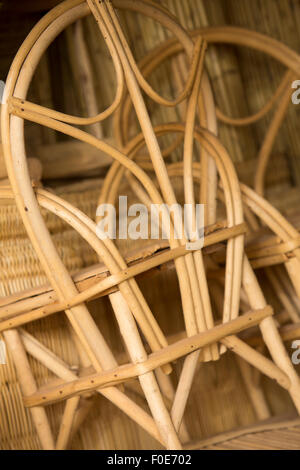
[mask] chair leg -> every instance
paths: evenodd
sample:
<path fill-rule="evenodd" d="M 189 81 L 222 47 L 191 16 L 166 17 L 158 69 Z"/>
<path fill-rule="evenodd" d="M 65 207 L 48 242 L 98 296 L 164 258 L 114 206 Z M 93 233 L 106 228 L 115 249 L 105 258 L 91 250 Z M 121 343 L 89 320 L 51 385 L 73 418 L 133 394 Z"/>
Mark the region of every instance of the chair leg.
<path fill-rule="evenodd" d="M 22 391 L 23 396 L 29 395 L 36 392 L 37 388 L 28 360 L 23 344 L 18 332 L 15 330 L 8 330 L 3 333 L 13 359 Z M 31 409 L 32 420 L 33 420 L 40 443 L 43 450 L 54 450 L 55 446 L 54 441 L 46 412 L 44 407 L 38 406 Z"/>
<path fill-rule="evenodd" d="M 299 414 L 300 414 L 300 379 L 294 368 L 285 348 L 273 318 L 269 317 L 263 320 L 260 324 L 260 329 L 265 343 L 273 360 L 288 376 L 291 382 L 289 393 Z M 251 308 L 255 309 L 264 308 L 266 305 L 266 301 L 250 264 L 246 256 L 245 255 L 243 266 L 243 284 L 248 297 Z"/>
<path fill-rule="evenodd" d="M 166 406 L 164 402 L 154 374 L 153 372 L 148 372 L 139 376 L 139 380 L 150 409 L 159 431 L 167 449 L 182 449 L 181 444 Z M 120 292 L 115 292 L 109 296 L 121 333 L 131 358 L 132 362 L 136 363 L 144 361 L 147 357 L 145 350 L 141 341 L 140 336 L 131 312 L 125 300 Z"/>
<path fill-rule="evenodd" d="M 236 355 L 236 360 L 242 376 L 246 390 L 253 407 L 256 417 L 260 420 L 265 420 L 271 417 L 271 414 L 263 392 L 260 386 L 256 385 L 253 380 L 252 374 L 253 368 L 244 360 Z"/>

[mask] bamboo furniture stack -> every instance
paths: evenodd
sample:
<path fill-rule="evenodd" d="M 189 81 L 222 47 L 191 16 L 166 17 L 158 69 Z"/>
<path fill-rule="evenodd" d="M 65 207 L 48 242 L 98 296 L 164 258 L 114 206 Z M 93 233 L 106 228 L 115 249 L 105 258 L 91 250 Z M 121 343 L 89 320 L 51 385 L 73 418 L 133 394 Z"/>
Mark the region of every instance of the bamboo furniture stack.
<path fill-rule="evenodd" d="M 0 187 L 1 199 L 16 204 L 39 267 L 48 285 L 40 286 L 31 281 L 29 289 L 3 297 L 0 306 L 0 328 L 17 372 L 25 407 L 30 410 L 38 441 L 30 440 L 28 446 L 62 450 L 76 442 L 76 433 L 101 394 L 101 407 L 111 410 L 107 416 L 121 416 L 106 403 L 112 403 L 138 425 L 137 447 L 160 446 L 170 449 L 201 448 L 200 436 L 189 415 L 198 409 L 201 427 L 201 402 L 195 400 L 202 370 L 218 370 L 218 362 L 233 361 L 238 374 L 234 380 L 241 383 L 249 398 L 254 418 L 265 420 L 272 415 L 260 375 L 264 374 L 288 392 L 287 407 L 295 412 L 300 410 L 300 380 L 283 343 L 297 338 L 299 333 L 300 249 L 298 226 L 288 221 L 263 197 L 265 172 L 274 140 L 285 114 L 290 96 L 288 85 L 300 69 L 300 59 L 297 53 L 271 38 L 233 27 L 209 27 L 188 33 L 164 7 L 147 0 L 97 1 L 67 0 L 49 12 L 30 33 L 17 54 L 7 79 L 1 114 L 3 152 L 10 185 Z M 198 201 L 206 205 L 204 249 L 186 250 L 186 238 L 178 240 L 171 234 L 170 240 L 138 245 L 132 253 L 108 239 L 97 238 L 93 212 L 97 203 L 114 203 L 123 192 L 145 204 L 174 204 L 179 200 L 194 206 Z M 231 118 L 224 115 L 215 105 L 209 77 L 204 67 L 206 48 L 212 43 L 231 43 L 260 50 L 282 63 L 287 71 L 275 93 L 259 112 L 245 118 Z M 33 74 L 42 55 L 58 34 L 75 21 L 75 27 L 67 34 L 74 34 L 85 78 L 81 91 L 87 117 L 70 115 L 27 100 L 27 93 Z M 78 185 L 83 196 L 68 196 L 66 187 L 58 192 L 47 190 L 28 171 L 23 132 L 24 120 L 49 128 L 48 143 L 56 158 L 67 149 L 78 155 L 90 146 L 96 149 L 85 169 L 103 171 L 103 166 L 113 161 L 103 181 L 95 180 Z M 217 119 L 234 126 L 244 126 L 258 120 L 274 108 L 274 113 L 255 167 L 255 191 L 239 181 L 229 153 L 219 138 Z M 96 94 L 81 21 L 88 15 L 99 29 L 113 63 L 115 76 L 115 97 L 100 114 L 95 101 Z M 172 37 L 158 45 L 137 64 L 127 41 L 121 15 L 124 10 L 155 19 Z M 147 77 L 168 60 L 172 61 L 176 98 L 166 99 L 150 85 Z M 31 325 L 38 321 L 41 329 L 53 317 L 59 318 L 61 330 L 61 355 L 29 331 Z M 147 297 L 149 278 L 165 267 L 166 290 L 162 298 L 153 295 L 151 308 Z M 80 238 L 87 242 L 81 252 L 89 254 L 85 263 L 72 264 L 65 250 L 69 240 L 81 247 Z M 274 309 L 266 300 L 263 283 L 258 282 L 254 269 L 263 268 L 266 283 L 273 291 Z M 133 446 L 133 439 L 117 436 L 97 445 L 123 448 Z M 81 144 L 54 144 L 54 131 L 79 140 Z M 47 174 L 49 178 L 68 177 L 68 166 L 54 173 L 49 151 Z M 96 303 L 107 321 L 95 319 L 91 311 Z M 53 404 L 61 409 L 55 424 L 48 410 Z M 103 139 L 109 116 L 114 140 Z M 114 425 L 105 417 L 100 425 L 107 434 Z M 173 311 L 160 307 L 176 298 Z M 81 158 L 75 174 L 80 174 L 86 163 Z M 93 200 L 94 207 L 84 201 L 87 192 Z M 56 227 L 53 218 L 44 215 L 46 210 L 60 221 Z M 157 106 L 172 110 L 156 115 Z M 41 370 L 50 380 L 39 383 Z M 177 331 L 168 331 L 169 316 Z M 91 446 L 97 437 L 92 436 L 85 447 Z M 223 380 L 232 374 L 226 367 Z M 225 431 L 216 425 L 212 433 Z M 41 162 L 48 160 L 46 147 Z M 291 425 L 297 434 L 298 420 Z M 219 399 L 226 394 L 221 385 Z M 120 348 L 120 337 L 126 347 Z"/>

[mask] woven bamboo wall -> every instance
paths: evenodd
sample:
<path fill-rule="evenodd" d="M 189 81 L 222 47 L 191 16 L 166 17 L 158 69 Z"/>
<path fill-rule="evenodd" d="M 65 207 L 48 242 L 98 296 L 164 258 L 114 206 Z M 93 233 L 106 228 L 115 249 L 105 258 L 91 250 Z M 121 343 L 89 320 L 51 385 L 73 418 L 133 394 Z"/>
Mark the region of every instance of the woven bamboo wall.
<path fill-rule="evenodd" d="M 300 32 L 297 20 L 300 16 L 300 0 L 241 0 L 237 2 L 233 0 L 164 0 L 165 5 L 175 14 L 186 28 L 191 29 L 213 25 L 234 25 L 244 27 L 267 34 L 283 42 L 295 50 L 300 50 Z M 247 49 L 228 46 L 209 46 L 206 61 L 207 67 L 214 91 L 216 102 L 225 113 L 231 116 L 243 116 L 256 111 L 267 101 L 279 82 L 284 68 L 264 55 Z M 73 39 L 75 33 L 73 25 L 58 37 L 42 60 L 30 90 L 30 99 L 47 106 L 63 109 L 70 113 L 82 115 L 86 114 L 84 98 L 80 84 L 80 70 L 76 61 L 76 52 Z M 267 183 L 300 185 L 300 160 L 298 154 L 300 146 L 299 111 L 298 107 L 291 104 L 285 121 L 276 140 L 272 155 L 272 163 L 275 173 Z M 114 73 L 111 60 L 92 18 L 85 18 L 83 22 L 83 30 L 93 73 L 98 109 L 102 109 L 112 101 L 114 92 Z M 255 124 L 245 128 L 232 128 L 224 124 L 220 124 L 220 135 L 235 162 L 246 162 L 253 168 L 258 151 L 270 119 L 270 115 Z M 2 13 L 11 19 L 2 30 L 0 46 L 0 78 L 4 78 L 13 55 L 32 24 L 37 20 L 41 13 L 37 11 L 30 11 L 30 4 L 26 12 L 22 11 L 12 21 L 10 11 Z M 133 13 L 122 14 L 125 28 L 136 58 L 140 59 L 148 51 L 167 37 L 167 33 L 154 22 Z M 27 134 L 30 153 L 34 153 L 35 146 L 42 143 L 48 143 L 67 138 L 29 123 Z M 174 69 L 169 63 L 151 77 L 151 83 L 168 97 L 175 91 L 171 80 Z M 171 109 L 150 108 L 154 122 L 161 122 L 168 119 L 176 120 L 180 119 L 178 112 Z M 104 136 L 111 135 L 111 122 L 103 123 Z M 50 3 L 44 2 L 45 9 Z M 19 5 L 23 2 L 10 2 Z M 252 182 L 249 176 L 247 183 Z M 33 10 L 34 2 L 30 2 Z M 42 1 L 38 9 L 42 9 Z"/>
<path fill-rule="evenodd" d="M 193 29 L 210 25 L 233 25 L 240 26 L 267 34 L 281 41 L 295 50 L 300 50 L 300 33 L 299 29 L 300 7 L 300 0 L 241 0 L 237 2 L 233 0 L 164 0 L 164 4 L 175 14 L 187 29 Z M 225 113 L 231 116 L 243 116 L 256 111 L 267 101 L 279 82 L 284 68 L 264 55 L 247 49 L 228 46 L 209 46 L 206 61 L 207 67 L 214 91 L 216 102 Z M 76 52 L 73 39 L 75 33 L 72 25 L 52 45 L 41 62 L 30 91 L 30 99 L 47 106 L 65 110 L 70 113 L 81 115 L 86 114 L 84 98 L 80 84 L 80 70 L 76 61 Z M 290 104 L 287 117 L 276 140 L 272 155 L 272 164 L 275 171 L 267 183 L 300 185 L 300 161 L 298 152 L 300 147 L 299 110 L 297 106 Z M 13 55 L 30 28 L 38 19 L 45 9 L 56 2 L 39 2 L 39 8 L 32 0 L 24 11 L 23 1 L 4 2 L 3 11 L 4 25 L 1 29 L 0 44 L 0 78 L 4 79 Z M 92 18 L 85 18 L 83 22 L 83 30 L 92 68 L 98 108 L 102 109 L 112 101 L 114 92 L 114 73 L 111 60 Z M 232 128 L 224 124 L 220 124 L 220 135 L 235 162 L 250 161 L 247 168 L 254 168 L 255 159 L 270 119 L 269 114 L 266 118 L 251 126 L 244 128 Z M 144 54 L 167 37 L 167 32 L 153 22 L 133 13 L 127 13 L 123 15 L 123 24 L 137 59 L 143 58 Z M 67 138 L 29 123 L 27 133 L 29 153 L 34 153 L 35 146 L 44 143 L 48 143 Z M 174 94 L 174 86 L 171 82 L 174 68 L 170 64 L 162 68 L 151 77 L 152 84 L 167 96 Z M 178 112 L 171 109 L 151 109 L 154 123 L 170 119 L 175 120 L 179 119 Z M 104 135 L 111 135 L 111 124 L 108 120 L 103 126 Z M 14 3 L 17 13 L 12 20 L 11 12 Z M 249 176 L 247 183 L 252 182 Z"/>

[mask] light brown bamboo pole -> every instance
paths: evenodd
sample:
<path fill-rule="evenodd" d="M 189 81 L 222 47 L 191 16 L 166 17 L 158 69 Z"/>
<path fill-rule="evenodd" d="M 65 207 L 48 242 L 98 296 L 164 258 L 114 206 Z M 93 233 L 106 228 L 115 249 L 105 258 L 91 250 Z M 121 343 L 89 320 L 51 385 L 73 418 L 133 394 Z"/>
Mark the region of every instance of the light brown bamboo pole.
<path fill-rule="evenodd" d="M 74 26 L 74 46 L 76 50 L 77 65 L 79 70 L 79 81 L 87 114 L 91 116 L 98 114 L 97 100 L 93 83 L 93 79 L 90 61 L 86 44 L 83 32 L 82 20 L 78 20 Z M 103 138 L 103 131 L 100 123 L 92 124 L 89 129 L 92 134 L 93 135 L 98 138 Z"/>
<path fill-rule="evenodd" d="M 26 396 L 36 392 L 37 387 L 27 359 L 25 350 L 17 330 L 9 330 L 4 333 L 4 337 L 10 350 L 17 373 L 23 395 Z M 45 409 L 42 407 L 34 407 L 31 411 L 31 415 L 35 426 L 40 443 L 44 450 L 53 450 L 55 447 L 53 438 L 48 419 Z"/>
<path fill-rule="evenodd" d="M 267 346 L 274 361 L 288 376 L 291 382 L 291 386 L 289 392 L 299 414 L 300 411 L 300 380 L 297 373 L 293 367 L 290 359 L 284 347 L 277 329 L 274 320 L 265 319 L 261 322 L 260 327 L 264 341 Z M 247 258 L 245 256 L 244 263 L 244 287 L 249 298 L 249 302 L 252 308 L 261 308 L 266 305 L 266 302 Z"/>
<path fill-rule="evenodd" d="M 154 376 L 153 372 L 147 372 L 139 376 L 139 380 L 150 408 L 152 414 L 156 422 L 166 447 L 168 448 L 181 448 L 180 442 L 173 427 L 172 421 L 164 403 L 159 389 Z M 137 328 L 127 304 L 124 300 L 120 293 L 116 292 L 110 296 L 111 303 L 113 308 L 120 328 L 121 334 L 127 347 L 132 360 L 134 364 L 138 364 L 143 361 L 147 360 L 147 356 L 138 333 Z"/>
<path fill-rule="evenodd" d="M 72 429 L 74 425 L 75 415 L 76 411 L 77 411 L 80 398 L 81 397 L 77 396 L 73 397 L 66 401 L 64 412 L 63 414 L 59 432 L 56 443 L 55 450 L 63 450 L 67 448 L 72 433 Z"/>

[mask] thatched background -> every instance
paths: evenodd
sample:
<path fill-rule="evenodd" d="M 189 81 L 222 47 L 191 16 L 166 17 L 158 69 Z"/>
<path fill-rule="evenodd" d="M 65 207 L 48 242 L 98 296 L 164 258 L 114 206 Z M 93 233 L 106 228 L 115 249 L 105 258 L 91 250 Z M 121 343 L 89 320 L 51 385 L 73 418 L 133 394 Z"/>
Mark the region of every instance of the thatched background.
<path fill-rule="evenodd" d="M 299 29 L 300 7 L 299 0 L 189 0 L 164 0 L 164 4 L 175 14 L 188 30 L 209 25 L 233 25 L 245 27 L 267 34 L 283 42 L 296 51 L 300 51 L 300 33 Z M 213 88 L 216 102 L 225 113 L 232 116 L 243 116 L 256 111 L 267 101 L 279 82 L 284 68 L 262 54 L 245 49 L 228 46 L 210 45 L 206 61 Z M 65 110 L 70 113 L 83 115 L 86 111 L 81 89 L 79 73 L 74 48 L 74 28 L 70 27 L 52 45 L 40 65 L 30 91 L 30 99 L 45 105 Z M 52 0 L 23 2 L 14 0 L 3 2 L 0 44 L 0 78 L 4 79 L 14 53 L 30 28 L 49 6 L 59 2 Z M 276 141 L 272 154 L 272 164 L 277 171 L 271 175 L 271 184 L 286 183 L 296 185 L 300 185 L 300 161 L 299 156 L 300 140 L 299 123 L 297 106 L 291 104 L 285 121 Z M 114 91 L 114 75 L 109 57 L 92 18 L 88 18 L 83 21 L 83 27 L 93 72 L 94 83 L 99 110 L 111 103 Z M 245 171 L 250 181 L 256 157 L 270 118 L 269 114 L 266 118 L 251 126 L 244 128 L 234 129 L 224 125 L 220 125 L 220 135 L 235 162 L 248 162 Z M 146 52 L 167 37 L 167 32 L 152 21 L 133 13 L 123 14 L 124 26 L 137 59 L 142 58 Z M 27 133 L 30 149 L 41 143 L 48 143 L 66 138 L 52 132 L 29 124 Z M 169 65 L 152 76 L 151 81 L 157 90 L 167 95 L 171 93 L 175 85 L 171 83 L 172 71 Z M 176 110 L 153 110 L 149 104 L 156 122 L 176 117 Z M 104 135 L 112 134 L 110 121 L 104 124 Z"/>
<path fill-rule="evenodd" d="M 282 41 L 295 50 L 300 51 L 300 0 L 198 0 L 164 0 L 165 5 L 175 13 L 186 28 L 192 29 L 209 25 L 234 25 L 246 27 L 267 34 Z M 255 112 L 264 104 L 278 84 L 283 72 L 282 67 L 260 54 L 227 46 L 210 46 L 207 55 L 207 66 L 217 103 L 227 115 L 242 116 Z M 201 438 L 236 427 L 252 424 L 256 418 L 234 359 L 230 352 L 216 364 L 208 364 L 199 371 L 187 412 L 192 438 Z M 69 27 L 51 46 L 40 64 L 30 90 L 29 100 L 76 115 L 83 115 L 87 113 L 80 85 L 80 71 L 74 48 L 74 27 Z M 44 282 L 43 274 L 25 234 L 15 207 L 0 207 L 1 235 L 6 234 L 1 246 L 0 294 L 7 295 Z M 73 444 L 74 448 L 110 448 L 114 442 L 115 447 L 151 447 L 152 441 L 123 415 L 101 398 L 97 397 L 98 405 L 91 419 L 83 427 Z M 0 368 L 0 448 L 37 448 L 38 442 L 28 412 L 23 409 L 19 387 L 13 366 L 10 362 L 7 368 Z M 0 37 L 0 79 L 4 80 L 13 57 L 28 31 L 48 8 L 59 2 L 55 0 L 35 1 L 2 1 Z M 267 176 L 268 185 L 282 189 L 300 185 L 300 136 L 298 118 L 299 108 L 290 104 L 287 118 L 278 136 L 273 152 L 271 165 L 273 169 Z M 256 157 L 269 121 L 269 116 L 253 126 L 237 130 L 220 125 L 220 135 L 237 166 L 241 179 L 252 184 Z M 114 92 L 114 78 L 112 64 L 92 17 L 82 21 L 92 70 L 98 109 L 103 109 L 112 101 Z M 129 12 L 122 19 L 136 58 L 141 59 L 144 54 L 168 36 L 156 23 Z M 38 322 L 28 328 L 43 342 L 71 364 L 77 359 L 70 343 L 64 317 L 56 315 L 42 322 Z M 47 221 L 69 269 L 73 271 L 96 262 L 87 248 L 78 244 L 71 234 L 49 216 Z M 39 157 L 36 147 L 67 139 L 66 137 L 35 125 L 27 124 L 26 135 L 29 156 Z M 291 413 L 293 406 L 285 393 L 267 379 L 262 379 L 272 414 Z M 151 84 L 166 97 L 177 91 L 171 81 L 173 64 L 168 64 L 151 77 Z M 118 345 L 111 323 L 111 313 L 106 302 L 100 302 L 93 309 L 95 318 L 105 330 L 105 335 L 114 346 Z M 95 209 L 96 194 L 80 194 L 74 190 L 69 199 L 93 218 Z M 148 103 L 154 122 L 180 119 L 177 110 L 161 110 Z M 156 291 L 166 288 L 165 283 L 174 281 L 161 277 L 153 281 L 147 292 L 150 304 L 157 302 Z M 62 405 L 47 408 L 55 432 L 62 412 Z M 47 377 L 47 371 L 33 360 L 31 360 L 39 384 Z M 170 310 L 170 303 L 159 306 L 159 318 L 169 326 L 167 314 Z M 100 129 L 105 137 L 112 136 L 112 126 L 110 120 Z M 174 295 L 172 307 L 180 304 Z M 15 251 L 20 254 L 18 260 L 13 256 Z M 90 201 L 88 208 L 83 201 Z M 171 324 L 175 328 L 182 326 Z"/>

